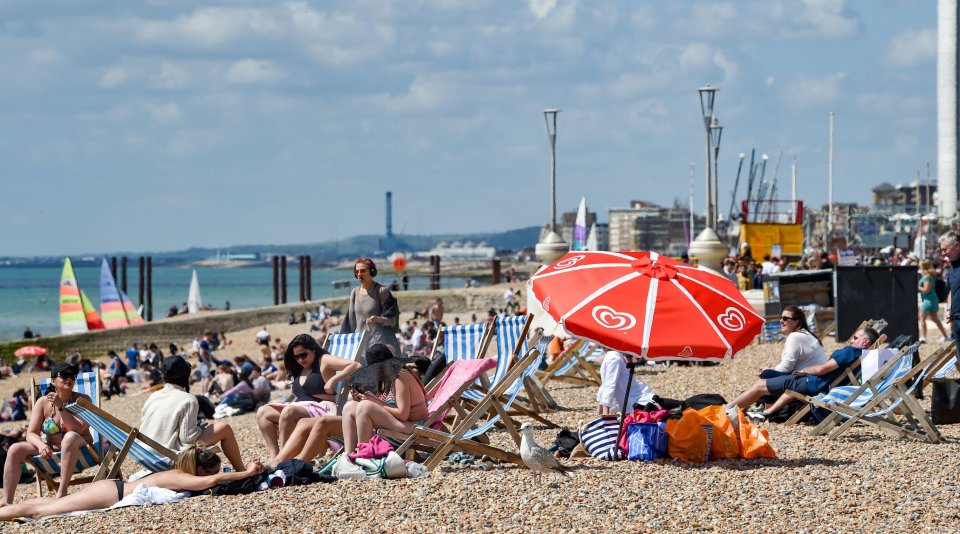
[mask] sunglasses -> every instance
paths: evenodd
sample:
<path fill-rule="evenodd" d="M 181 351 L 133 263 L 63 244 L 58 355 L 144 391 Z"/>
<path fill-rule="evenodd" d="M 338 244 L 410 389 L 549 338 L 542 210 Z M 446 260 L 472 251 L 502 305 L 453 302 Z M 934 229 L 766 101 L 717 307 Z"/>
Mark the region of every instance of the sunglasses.
<path fill-rule="evenodd" d="M 788 316 L 781 316 L 780 319 L 780 321 L 793 321 L 797 320 L 797 318 Z"/>
<path fill-rule="evenodd" d="M 303 352 L 299 353 L 294 353 L 293 355 L 295 359 L 300 360 L 305 359 L 312 353 L 308 351 Z"/>
<path fill-rule="evenodd" d="M 74 374 L 60 374 L 59 376 L 62 380 L 67 381 L 75 381 L 78 375 Z"/>

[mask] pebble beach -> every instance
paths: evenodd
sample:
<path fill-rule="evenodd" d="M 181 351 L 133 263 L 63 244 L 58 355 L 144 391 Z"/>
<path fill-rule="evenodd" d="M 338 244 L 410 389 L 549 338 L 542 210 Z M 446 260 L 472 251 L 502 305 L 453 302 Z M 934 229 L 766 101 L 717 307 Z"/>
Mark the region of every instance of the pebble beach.
<path fill-rule="evenodd" d="M 485 470 L 477 466 L 445 466 L 420 479 L 350 481 L 275 489 L 237 497 L 197 497 L 169 505 L 136 507 L 40 520 L 32 524 L 2 524 L 3 532 L 34 532 L 41 529 L 76 532 L 327 532 L 361 530 L 365 532 L 540 532 L 552 529 L 568 532 L 635 532 L 666 531 L 699 532 L 941 531 L 954 529 L 960 514 L 959 484 L 954 477 L 960 466 L 960 427 L 940 426 L 945 441 L 936 445 L 896 437 L 860 425 L 836 440 L 808 436 L 810 427 L 766 424 L 777 459 L 711 461 L 700 465 L 670 460 L 613 463 L 592 459 L 562 460 L 572 470 L 569 478 L 545 476 L 543 485 L 536 485 L 530 471 L 510 464 Z M 754 381 L 757 369 L 777 362 L 783 343 L 752 344 L 733 361 L 711 367 L 645 367 L 637 373 L 659 396 L 682 399 L 697 393 L 718 393 L 730 400 Z M 561 426 L 573 428 L 594 417 L 596 388 L 553 382 L 549 390 L 562 408 L 546 416 Z M 268 457 L 252 413 L 226 419 L 236 432 L 245 460 Z M 146 394 L 103 401 L 103 408 L 136 427 Z M 254 329 L 227 333 L 233 343 L 222 355 L 255 354 Z M 302 325 L 268 325 L 271 335 L 288 340 L 302 329 Z M 29 384 L 30 374 L 0 382 L 4 395 Z M 549 447 L 558 431 L 536 425 L 536 442 Z M 490 433 L 492 443 L 516 451 L 505 431 Z M 35 497 L 35 484 L 19 486 L 17 500 Z M 122 467 L 126 476 L 139 469 L 130 459 Z M 838 346 L 830 339 L 824 341 L 828 354 Z M 924 345 L 922 355 L 930 354 L 936 346 Z M 283 398 L 287 392 L 277 391 L 274 398 Z"/>

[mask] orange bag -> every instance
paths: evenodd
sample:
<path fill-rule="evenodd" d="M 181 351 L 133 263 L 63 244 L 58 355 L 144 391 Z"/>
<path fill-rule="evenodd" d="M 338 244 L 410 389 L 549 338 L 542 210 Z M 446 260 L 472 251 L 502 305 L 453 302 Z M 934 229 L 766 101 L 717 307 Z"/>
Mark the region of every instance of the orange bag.
<path fill-rule="evenodd" d="M 759 458 L 776 458 L 776 453 L 769 442 L 769 433 L 764 429 L 754 426 L 744 414 L 742 410 L 738 409 L 738 419 L 739 433 L 741 457 L 746 459 Z"/>
<path fill-rule="evenodd" d="M 683 412 L 681 419 L 671 419 L 667 421 L 665 428 L 668 435 L 668 454 L 671 458 L 675 458 L 683 461 L 700 463 L 709 459 L 710 449 L 710 436 L 703 426 L 704 420 L 694 409 L 689 408 Z"/>
<path fill-rule="evenodd" d="M 711 405 L 697 410 L 697 414 L 701 416 L 714 427 L 710 453 L 710 459 L 731 459 L 740 457 L 740 446 L 736 430 L 730 420 L 725 411 L 723 406 L 719 405 Z"/>

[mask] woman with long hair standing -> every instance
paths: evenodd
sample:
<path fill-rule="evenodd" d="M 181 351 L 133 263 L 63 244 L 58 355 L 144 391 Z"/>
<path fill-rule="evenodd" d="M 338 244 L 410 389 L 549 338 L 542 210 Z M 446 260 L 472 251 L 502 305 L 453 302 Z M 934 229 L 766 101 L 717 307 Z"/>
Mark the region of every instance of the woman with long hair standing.
<path fill-rule="evenodd" d="M 945 342 L 949 337 L 938 315 L 939 309 L 939 300 L 936 292 L 935 281 L 935 277 L 931 263 L 927 260 L 920 261 L 920 278 L 918 283 L 920 300 L 919 313 L 919 318 L 920 342 L 926 342 L 927 330 L 926 320 L 930 320 L 934 322 L 942 334 L 940 341 Z"/>
<path fill-rule="evenodd" d="M 396 332 L 399 318 L 399 311 L 396 300 L 389 289 L 374 281 L 378 272 L 375 264 L 370 258 L 360 258 L 356 261 L 354 273 L 361 285 L 353 289 L 350 296 L 347 313 L 343 317 L 340 330 L 341 334 L 360 332 L 367 328 L 371 333 L 367 346 L 379 343 L 387 346 L 396 357 L 401 354 Z"/>

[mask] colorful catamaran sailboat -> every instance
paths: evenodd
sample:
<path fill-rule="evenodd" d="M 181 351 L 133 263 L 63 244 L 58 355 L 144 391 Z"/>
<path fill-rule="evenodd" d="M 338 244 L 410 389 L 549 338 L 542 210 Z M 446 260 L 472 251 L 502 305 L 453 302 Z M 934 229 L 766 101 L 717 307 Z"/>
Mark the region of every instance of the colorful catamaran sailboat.
<path fill-rule="evenodd" d="M 106 328 L 115 328 L 128 326 L 132 324 L 141 324 L 143 320 L 136 311 L 127 297 L 117 286 L 106 258 L 104 258 L 101 265 L 100 290 L 100 301 L 102 317 Z"/>
<path fill-rule="evenodd" d="M 104 324 L 92 303 L 79 287 L 72 265 L 72 260 L 68 256 L 65 260 L 60 283 L 60 312 L 61 334 L 68 334 L 81 333 L 91 330 L 104 329 Z"/>
<path fill-rule="evenodd" d="M 202 307 L 202 301 L 200 293 L 200 288 L 196 270 L 193 269 L 191 281 L 189 288 L 187 304 L 188 308 L 188 313 L 197 313 Z"/>
<path fill-rule="evenodd" d="M 571 247 L 571 251 L 576 251 L 585 250 L 587 237 L 586 216 L 586 210 L 585 197 L 582 197 L 578 209 L 573 231 L 573 237 Z"/>

